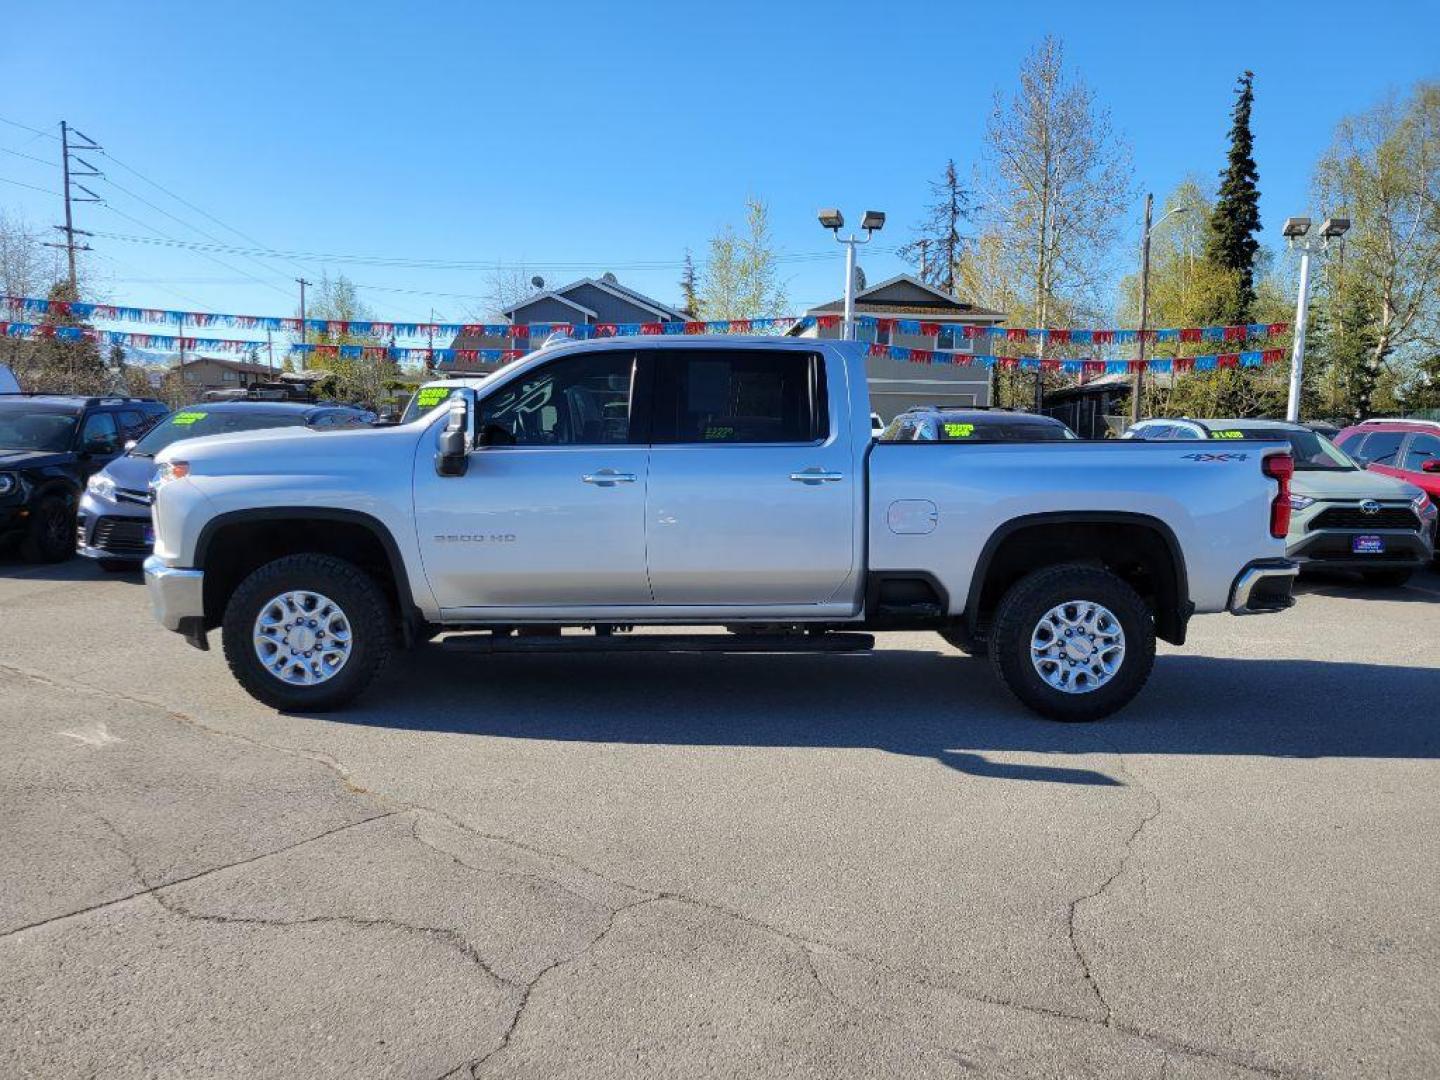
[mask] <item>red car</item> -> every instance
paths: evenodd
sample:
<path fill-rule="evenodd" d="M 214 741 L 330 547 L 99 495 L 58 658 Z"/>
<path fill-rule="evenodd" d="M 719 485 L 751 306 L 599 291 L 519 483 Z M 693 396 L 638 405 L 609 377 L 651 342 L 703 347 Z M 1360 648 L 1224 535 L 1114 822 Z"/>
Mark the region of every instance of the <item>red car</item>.
<path fill-rule="evenodd" d="M 1427 420 L 1387 419 L 1372 419 L 1346 428 L 1335 436 L 1334 442 L 1350 456 L 1363 466 L 1398 478 L 1424 490 L 1433 501 L 1440 501 L 1440 422 Z"/>

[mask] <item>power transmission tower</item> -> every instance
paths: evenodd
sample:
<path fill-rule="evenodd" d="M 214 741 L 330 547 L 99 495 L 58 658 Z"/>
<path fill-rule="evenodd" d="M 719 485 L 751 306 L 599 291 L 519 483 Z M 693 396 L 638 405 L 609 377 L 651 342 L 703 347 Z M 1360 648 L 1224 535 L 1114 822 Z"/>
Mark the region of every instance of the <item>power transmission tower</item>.
<path fill-rule="evenodd" d="M 78 299 L 76 252 L 93 250 L 87 243 L 76 243 L 76 235 L 88 237 L 94 234 L 74 227 L 72 203 L 102 203 L 103 199 L 84 185 L 77 182 L 76 177 L 91 178 L 103 176 L 95 166 L 78 155 L 78 150 L 95 151 L 104 149 L 81 132 L 69 126 L 67 122 L 61 120 L 63 192 L 65 205 L 65 224 L 53 226 L 65 235 L 65 244 L 46 244 L 51 247 L 66 248 L 68 261 L 68 280 L 72 298 Z M 72 135 L 84 141 L 77 146 L 71 144 Z M 73 189 L 78 189 L 84 196 L 76 196 Z"/>

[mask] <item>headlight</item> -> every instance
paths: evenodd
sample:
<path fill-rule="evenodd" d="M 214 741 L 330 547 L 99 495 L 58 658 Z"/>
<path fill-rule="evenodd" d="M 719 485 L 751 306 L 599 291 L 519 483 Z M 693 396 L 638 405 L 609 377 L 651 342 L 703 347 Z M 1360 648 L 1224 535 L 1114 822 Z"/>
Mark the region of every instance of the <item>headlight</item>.
<path fill-rule="evenodd" d="M 149 485 L 152 491 L 156 490 L 168 482 L 186 477 L 190 472 L 190 466 L 188 462 L 182 461 L 164 461 L 159 464 L 155 475 Z"/>
<path fill-rule="evenodd" d="M 97 473 L 91 476 L 87 484 L 87 492 L 99 498 L 114 502 L 116 485 L 112 479 L 102 473 Z"/>
<path fill-rule="evenodd" d="M 14 473 L 0 472 L 0 496 L 8 495 L 15 491 L 19 485 L 18 477 Z"/>
<path fill-rule="evenodd" d="M 1290 505 L 1293 510 L 1303 510 L 1314 504 L 1315 499 L 1307 496 L 1292 493 L 1288 496 Z"/>

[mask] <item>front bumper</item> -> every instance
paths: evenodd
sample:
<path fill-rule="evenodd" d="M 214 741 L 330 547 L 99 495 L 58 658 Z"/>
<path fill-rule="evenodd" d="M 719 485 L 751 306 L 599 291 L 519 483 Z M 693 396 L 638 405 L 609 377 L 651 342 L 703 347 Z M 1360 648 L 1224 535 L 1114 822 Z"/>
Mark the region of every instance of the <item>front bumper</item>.
<path fill-rule="evenodd" d="M 76 540 L 77 552 L 82 556 L 99 559 L 132 561 L 137 565 L 151 553 L 153 546 L 153 529 L 150 509 L 119 502 L 103 501 L 88 491 L 81 499 L 76 516 L 77 531 Z"/>
<path fill-rule="evenodd" d="M 1434 556 L 1429 527 L 1418 530 L 1336 530 L 1327 529 L 1310 531 L 1288 546 L 1287 555 L 1302 565 L 1343 569 L 1392 569 L 1419 568 L 1428 564 Z M 1373 554 L 1356 554 L 1353 550 L 1353 542 L 1356 536 L 1375 535 L 1383 539 L 1385 551 Z"/>
<path fill-rule="evenodd" d="M 191 644 L 202 649 L 209 648 L 205 636 L 203 592 L 204 573 L 200 570 L 169 567 L 159 557 L 152 555 L 143 561 L 145 581 L 155 618 L 166 629 L 184 634 Z"/>
<path fill-rule="evenodd" d="M 1298 565 L 1290 559 L 1267 559 L 1250 563 L 1239 574 L 1232 585 L 1228 609 L 1232 614 L 1241 615 L 1272 613 L 1285 610 L 1294 605 L 1293 585 L 1298 573 Z"/>

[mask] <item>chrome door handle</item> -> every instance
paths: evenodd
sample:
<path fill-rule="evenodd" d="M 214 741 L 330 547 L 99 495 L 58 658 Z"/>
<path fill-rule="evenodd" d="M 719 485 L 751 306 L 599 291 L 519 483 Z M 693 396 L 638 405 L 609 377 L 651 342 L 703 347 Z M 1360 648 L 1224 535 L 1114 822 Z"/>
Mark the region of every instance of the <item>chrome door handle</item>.
<path fill-rule="evenodd" d="M 814 485 L 824 482 L 837 482 L 843 480 L 845 476 L 841 473 L 817 468 L 811 468 L 803 471 L 791 473 L 789 479 L 793 481 Z"/>
<path fill-rule="evenodd" d="M 582 482 L 599 486 L 610 487 L 620 483 L 632 483 L 636 481 L 636 474 L 618 472 L 612 469 L 603 469 L 593 474 L 582 474 Z"/>

